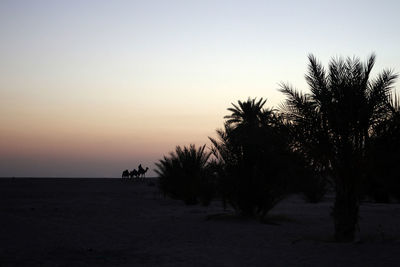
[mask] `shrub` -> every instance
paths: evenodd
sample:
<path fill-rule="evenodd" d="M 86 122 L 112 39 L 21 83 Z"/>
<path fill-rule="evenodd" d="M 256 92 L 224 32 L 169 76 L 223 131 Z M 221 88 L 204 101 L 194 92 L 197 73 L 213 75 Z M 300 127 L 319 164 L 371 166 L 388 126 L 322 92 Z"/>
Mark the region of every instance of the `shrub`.
<path fill-rule="evenodd" d="M 204 205 L 208 205 L 214 196 L 215 189 L 213 185 L 212 174 L 208 165 L 208 160 L 210 156 L 210 152 L 205 152 L 205 145 L 197 149 L 194 144 L 187 147 L 182 148 L 179 146 L 176 147 L 175 152 L 171 152 L 169 156 L 165 156 L 156 164 L 157 168 L 155 171 L 159 176 L 159 186 L 164 195 L 176 199 L 184 200 L 185 204 L 191 205 L 200 203 Z"/>
<path fill-rule="evenodd" d="M 392 196 L 393 197 L 400 201 L 400 171 L 398 163 L 400 162 L 400 99 L 395 96 L 393 101 L 389 101 L 390 109 L 390 114 L 375 128 L 368 147 L 368 181 L 366 193 L 377 202 L 385 203 L 390 202 Z"/>

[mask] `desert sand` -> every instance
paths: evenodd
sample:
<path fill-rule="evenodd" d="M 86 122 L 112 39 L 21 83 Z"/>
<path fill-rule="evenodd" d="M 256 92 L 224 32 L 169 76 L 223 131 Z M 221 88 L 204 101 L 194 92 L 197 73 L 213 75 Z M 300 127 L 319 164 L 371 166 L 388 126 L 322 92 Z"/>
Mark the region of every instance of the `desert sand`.
<path fill-rule="evenodd" d="M 308 204 L 298 195 L 290 196 L 271 211 L 268 223 L 239 219 L 233 216 L 212 216 L 216 214 L 230 214 L 231 210 L 224 210 L 220 202 L 213 202 L 210 207 L 186 206 L 181 201 L 166 199 L 160 195 L 156 186 L 150 186 L 148 182 L 142 183 L 119 179 L 27 179 L 17 178 L 13 179 L 0 179 L 0 266 L 223 266 L 400 266 L 400 204 L 385 204 L 363 203 L 360 212 L 360 242 L 341 244 L 332 242 L 333 226 L 330 214 L 334 196 L 327 197 L 322 203 Z"/>

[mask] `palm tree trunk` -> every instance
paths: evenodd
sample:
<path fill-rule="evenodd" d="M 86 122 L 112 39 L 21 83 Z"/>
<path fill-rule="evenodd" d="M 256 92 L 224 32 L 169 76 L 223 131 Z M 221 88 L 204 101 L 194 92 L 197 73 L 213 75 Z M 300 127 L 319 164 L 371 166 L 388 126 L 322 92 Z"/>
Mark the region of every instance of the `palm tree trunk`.
<path fill-rule="evenodd" d="M 333 213 L 335 232 L 334 236 L 336 241 L 341 242 L 349 242 L 354 241 L 355 233 L 357 229 L 359 214 L 359 203 L 355 185 L 354 183 L 348 183 L 352 177 L 344 177 L 347 178 L 345 183 L 336 183 L 336 196 L 333 211 Z"/>

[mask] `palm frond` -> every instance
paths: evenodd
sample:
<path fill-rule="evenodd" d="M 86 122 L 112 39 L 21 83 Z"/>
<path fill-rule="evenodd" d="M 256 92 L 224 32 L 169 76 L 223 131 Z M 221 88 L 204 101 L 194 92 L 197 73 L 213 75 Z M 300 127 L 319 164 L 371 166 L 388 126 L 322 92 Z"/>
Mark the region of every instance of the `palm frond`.
<path fill-rule="evenodd" d="M 308 74 L 305 75 L 305 78 L 309 86 L 314 99 L 319 102 L 323 102 L 324 99 L 327 92 L 327 82 L 325 70 L 323 67 L 311 53 L 308 57 L 309 59 Z"/>
<path fill-rule="evenodd" d="M 368 87 L 369 77 L 372 70 L 375 64 L 376 56 L 374 53 L 372 54 L 371 54 L 367 61 L 367 62 L 364 67 L 364 77 L 363 84 L 366 88 Z"/>
<path fill-rule="evenodd" d="M 372 124 L 385 118 L 386 111 L 391 109 L 390 100 L 390 93 L 393 89 L 393 85 L 398 76 L 398 75 L 393 72 L 393 70 L 385 70 L 379 74 L 375 80 L 371 82 L 367 92 L 368 99 L 370 108 L 373 112 L 371 119 Z"/>
<path fill-rule="evenodd" d="M 287 96 L 286 100 L 281 106 L 281 111 L 283 111 L 289 119 L 296 121 L 302 120 L 313 113 L 316 107 L 315 103 L 309 95 L 298 91 L 291 86 L 282 82 L 279 90 Z"/>

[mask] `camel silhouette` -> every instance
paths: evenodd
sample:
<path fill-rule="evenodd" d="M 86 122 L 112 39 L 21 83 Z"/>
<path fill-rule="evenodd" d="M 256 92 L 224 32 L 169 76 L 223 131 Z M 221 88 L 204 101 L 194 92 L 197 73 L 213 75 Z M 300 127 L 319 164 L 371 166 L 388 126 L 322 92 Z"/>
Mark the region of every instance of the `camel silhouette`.
<path fill-rule="evenodd" d="M 135 169 L 134 169 L 129 173 L 131 179 L 132 178 L 137 178 L 139 176 L 139 172 Z"/>
<path fill-rule="evenodd" d="M 147 166 L 146 169 L 142 169 L 144 168 L 140 165 L 139 166 L 138 170 L 138 174 L 141 178 L 145 178 L 146 172 L 147 172 L 149 168 Z"/>
<path fill-rule="evenodd" d="M 129 170 L 124 170 L 122 173 L 122 178 L 129 178 L 130 176 Z"/>

